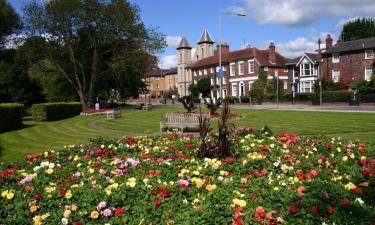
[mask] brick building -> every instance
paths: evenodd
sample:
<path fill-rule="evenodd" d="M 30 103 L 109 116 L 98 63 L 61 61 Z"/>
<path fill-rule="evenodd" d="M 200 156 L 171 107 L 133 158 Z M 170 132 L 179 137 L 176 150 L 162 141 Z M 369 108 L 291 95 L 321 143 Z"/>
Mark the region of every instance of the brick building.
<path fill-rule="evenodd" d="M 348 83 L 355 83 L 360 80 L 370 80 L 372 73 L 372 64 L 374 60 L 375 42 L 375 37 L 371 38 L 361 39 L 358 40 L 345 42 L 339 42 L 333 46 L 327 46 L 327 50 L 322 53 L 321 68 L 321 72 L 322 76 L 326 78 L 335 82 L 342 81 Z"/>
<path fill-rule="evenodd" d="M 207 30 L 204 30 L 198 44 L 197 49 L 193 57 L 191 57 L 191 47 L 184 36 L 178 48 L 178 84 L 179 94 L 183 96 L 189 94 L 186 90 L 189 84 L 196 82 L 204 77 L 210 77 L 212 94 L 220 96 L 219 90 L 220 83 L 222 88 L 222 96 L 225 97 L 229 95 L 236 97 L 247 95 L 253 82 L 258 79 L 259 72 L 259 68 L 263 68 L 266 72 L 268 80 L 272 80 L 274 75 L 278 75 L 280 84 L 285 89 L 290 88 L 288 74 L 285 68 L 286 59 L 278 53 L 276 51 L 274 43 L 271 42 L 268 49 L 262 50 L 249 46 L 243 49 L 235 51 L 230 51 L 228 44 L 221 44 L 221 51 L 222 55 L 221 60 L 222 64 L 223 78 L 218 78 L 219 64 L 219 58 L 218 51 L 213 49 L 214 44 Z"/>
<path fill-rule="evenodd" d="M 370 80 L 372 73 L 372 64 L 374 60 L 375 42 L 375 37 L 345 42 L 338 41 L 334 46 L 332 37 L 328 34 L 326 38 L 326 48 L 318 50 L 318 53 L 304 53 L 303 55 L 291 60 L 286 63 L 286 67 L 288 70 L 291 83 L 295 83 L 297 86 L 297 92 L 308 93 L 313 91 L 313 83 L 321 77 L 336 82 L 344 82 L 349 84 L 349 87 L 353 87 L 359 80 Z"/>
<path fill-rule="evenodd" d="M 166 69 L 159 69 L 151 71 L 145 75 L 144 81 L 146 82 L 147 88 L 149 90 L 149 94 L 147 95 L 142 95 L 139 97 L 148 97 L 148 95 L 161 96 L 162 96 L 164 92 L 178 88 L 177 87 L 177 70 L 176 68 L 172 68 L 168 70 Z"/>

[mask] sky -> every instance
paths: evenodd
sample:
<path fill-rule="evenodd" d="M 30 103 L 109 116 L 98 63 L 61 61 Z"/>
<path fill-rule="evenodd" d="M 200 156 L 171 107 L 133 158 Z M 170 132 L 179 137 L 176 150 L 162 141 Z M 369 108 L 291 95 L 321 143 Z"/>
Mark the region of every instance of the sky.
<path fill-rule="evenodd" d="M 219 24 L 218 26 L 219 15 L 222 15 L 222 42 L 229 43 L 231 51 L 240 49 L 247 45 L 261 49 L 266 49 L 271 41 L 275 43 L 277 52 L 289 58 L 297 57 L 305 52 L 313 52 L 318 48 L 317 39 L 321 38 L 324 44 L 326 35 L 330 33 L 336 42 L 343 24 L 348 21 L 360 17 L 375 17 L 375 0 L 184 0 L 128 0 L 139 7 L 141 19 L 147 27 L 158 28 L 158 31 L 164 34 L 168 46 L 158 55 L 160 67 L 165 68 L 176 66 L 177 60 L 176 49 L 182 36 L 185 36 L 192 47 L 196 47 L 198 41 L 204 29 L 208 30 L 213 40 L 218 42 Z M 22 7 L 27 0 L 7 0 L 22 16 Z M 221 14 L 225 12 L 246 14 L 245 18 L 229 14 Z"/>

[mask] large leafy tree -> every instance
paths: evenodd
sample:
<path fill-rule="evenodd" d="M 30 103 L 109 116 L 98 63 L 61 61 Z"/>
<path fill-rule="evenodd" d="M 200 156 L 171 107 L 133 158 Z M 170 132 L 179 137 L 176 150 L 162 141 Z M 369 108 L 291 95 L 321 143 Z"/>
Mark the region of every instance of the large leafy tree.
<path fill-rule="evenodd" d="M 20 22 L 19 17 L 12 7 L 8 4 L 6 0 L 0 0 L 0 50 L 3 48 L 7 37 L 15 32 L 15 30 L 19 28 L 20 26 Z"/>
<path fill-rule="evenodd" d="M 345 41 L 349 41 L 356 40 L 364 38 L 375 37 L 375 19 L 371 18 L 359 18 L 348 22 L 343 25 L 343 28 L 341 34 L 341 38 Z"/>
<path fill-rule="evenodd" d="M 24 8 L 25 20 L 25 25 L 30 36 L 35 37 L 27 52 L 28 58 L 35 63 L 39 63 L 39 67 L 45 72 L 55 72 L 67 80 L 77 93 L 84 109 L 94 103 L 94 94 L 98 80 L 122 86 L 121 82 L 127 82 L 132 77 L 140 77 L 155 63 L 149 63 L 144 60 L 144 55 L 152 55 L 161 50 L 165 45 L 164 37 L 154 29 L 146 28 L 140 19 L 139 8 L 129 3 L 125 0 L 61 0 L 39 1 L 35 0 L 28 3 Z M 52 65 L 47 68 L 40 64 L 46 59 Z"/>

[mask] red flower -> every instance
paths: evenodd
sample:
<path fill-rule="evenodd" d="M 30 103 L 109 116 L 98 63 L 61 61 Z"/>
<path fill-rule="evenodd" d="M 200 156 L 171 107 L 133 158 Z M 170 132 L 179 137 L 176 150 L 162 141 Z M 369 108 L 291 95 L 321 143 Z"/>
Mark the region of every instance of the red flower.
<path fill-rule="evenodd" d="M 17 171 L 14 169 L 8 169 L 5 171 L 9 174 L 13 174 Z"/>
<path fill-rule="evenodd" d="M 153 201 L 154 205 L 155 207 L 156 205 L 156 207 L 160 205 L 160 203 L 158 199 L 154 199 L 154 203 Z"/>
<path fill-rule="evenodd" d="M 290 213 L 293 214 L 297 213 L 298 209 L 295 205 L 291 205 L 293 206 L 290 206 Z"/>
<path fill-rule="evenodd" d="M 242 222 L 240 220 L 236 219 L 235 221 L 234 219 L 233 225 L 242 225 Z"/>
<path fill-rule="evenodd" d="M 357 187 L 351 190 L 355 193 L 362 193 L 362 189 Z"/>
<path fill-rule="evenodd" d="M 318 211 L 319 210 L 315 207 L 312 207 L 311 210 L 312 214 L 316 214 Z"/>
<path fill-rule="evenodd" d="M 261 172 L 264 176 L 265 175 L 267 174 L 267 170 L 266 169 L 262 169 Z"/>
<path fill-rule="evenodd" d="M 38 194 L 35 194 L 34 199 L 38 201 L 42 198 L 42 195 L 40 193 L 36 193 Z"/>
<path fill-rule="evenodd" d="M 169 197 L 170 196 L 170 192 L 169 191 L 167 188 L 162 188 L 161 191 L 163 197 Z"/>
<path fill-rule="evenodd" d="M 327 213 L 330 214 L 332 214 L 334 210 L 332 207 L 328 207 L 327 209 Z"/>
<path fill-rule="evenodd" d="M 256 195 L 254 195 L 249 198 L 253 201 L 255 201 L 257 199 Z"/>
<path fill-rule="evenodd" d="M 358 159 L 359 164 L 363 166 L 366 164 L 366 159 Z"/>
<path fill-rule="evenodd" d="M 342 202 L 343 205 L 347 205 L 351 202 L 347 199 L 343 199 Z"/>
<path fill-rule="evenodd" d="M 233 162 L 233 158 L 229 157 L 228 159 L 227 157 L 227 163 L 232 164 Z"/>
<path fill-rule="evenodd" d="M 123 208 L 117 208 L 115 212 L 115 216 L 119 216 L 119 215 L 123 214 L 124 210 Z"/>
<path fill-rule="evenodd" d="M 78 221 L 73 225 L 82 225 L 82 223 Z"/>
<path fill-rule="evenodd" d="M 257 177 L 259 177 L 259 171 L 257 170 L 254 171 L 254 176 Z"/>
<path fill-rule="evenodd" d="M 61 196 L 65 196 L 65 195 L 67 191 L 65 188 L 60 188 L 59 192 Z"/>

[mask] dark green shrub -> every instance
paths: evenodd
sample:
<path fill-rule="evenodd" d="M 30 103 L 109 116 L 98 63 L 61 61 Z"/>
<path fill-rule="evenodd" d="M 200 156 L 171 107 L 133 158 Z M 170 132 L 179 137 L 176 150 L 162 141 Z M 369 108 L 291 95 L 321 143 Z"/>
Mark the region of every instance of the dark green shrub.
<path fill-rule="evenodd" d="M 312 99 L 312 93 L 296 93 L 295 96 L 295 101 L 311 101 Z"/>
<path fill-rule="evenodd" d="M 369 93 L 365 94 L 359 94 L 357 97 L 359 98 L 360 102 L 367 103 L 375 103 L 375 93 Z"/>
<path fill-rule="evenodd" d="M 241 103 L 249 103 L 249 96 L 241 96 L 240 99 L 241 99 Z"/>
<path fill-rule="evenodd" d="M 8 131 L 22 127 L 22 121 L 25 110 L 23 104 L 13 103 L 1 103 L 0 106 L 0 125 L 1 123 L 0 129 L 0 133 L 3 132 Z"/>
<path fill-rule="evenodd" d="M 36 104 L 32 105 L 32 116 L 35 121 L 51 121 L 63 119 L 79 115 L 82 110 L 82 105 L 78 102 L 58 102 L 54 103 L 48 103 Z"/>
<path fill-rule="evenodd" d="M 229 96 L 226 96 L 225 100 L 229 101 L 227 102 L 233 104 L 234 103 L 238 103 L 238 98 L 237 97 L 228 95 Z"/>
<path fill-rule="evenodd" d="M 325 91 L 327 92 L 323 92 L 323 102 L 349 102 L 353 95 L 353 92 L 351 91 Z"/>
<path fill-rule="evenodd" d="M 261 104 L 262 104 L 265 98 L 264 89 L 264 83 L 262 81 L 258 80 L 256 80 L 251 87 L 250 94 L 251 100 L 252 98 L 252 103 Z"/>

